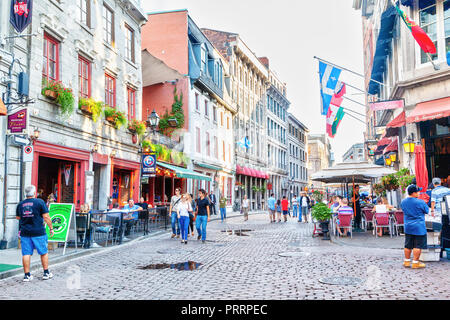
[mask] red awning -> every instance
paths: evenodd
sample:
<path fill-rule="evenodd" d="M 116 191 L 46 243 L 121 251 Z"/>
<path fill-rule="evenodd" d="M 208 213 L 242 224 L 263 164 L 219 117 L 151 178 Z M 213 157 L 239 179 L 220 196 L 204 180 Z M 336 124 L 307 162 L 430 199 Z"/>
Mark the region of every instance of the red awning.
<path fill-rule="evenodd" d="M 394 140 L 389 146 L 388 146 L 384 149 L 383 154 L 386 154 L 392 152 L 397 152 L 398 150 L 398 140 L 396 136 Z"/>
<path fill-rule="evenodd" d="M 403 112 L 398 116 L 394 119 L 394 120 L 387 124 L 387 128 L 398 128 L 402 127 L 406 125 L 406 116 L 405 112 Z"/>
<path fill-rule="evenodd" d="M 242 167 L 238 165 L 236 167 L 236 174 L 239 175 L 243 175 L 252 177 L 265 179 L 269 179 L 269 176 L 262 172 L 258 170 L 245 167 Z"/>
<path fill-rule="evenodd" d="M 393 139 L 391 138 L 384 138 L 380 140 L 377 144 L 378 147 L 381 147 L 389 145 L 393 142 Z"/>
<path fill-rule="evenodd" d="M 406 120 L 407 123 L 414 123 L 432 120 L 448 117 L 450 117 L 450 97 L 445 98 L 422 103 L 418 104 Z"/>

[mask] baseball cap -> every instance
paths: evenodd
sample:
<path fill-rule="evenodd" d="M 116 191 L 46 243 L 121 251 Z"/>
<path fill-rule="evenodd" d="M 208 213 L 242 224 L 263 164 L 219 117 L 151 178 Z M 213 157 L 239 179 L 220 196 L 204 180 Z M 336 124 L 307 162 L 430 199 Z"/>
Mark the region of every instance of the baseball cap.
<path fill-rule="evenodd" d="M 408 195 L 412 195 L 414 193 L 422 191 L 422 188 L 419 188 L 415 185 L 410 185 L 407 189 Z"/>

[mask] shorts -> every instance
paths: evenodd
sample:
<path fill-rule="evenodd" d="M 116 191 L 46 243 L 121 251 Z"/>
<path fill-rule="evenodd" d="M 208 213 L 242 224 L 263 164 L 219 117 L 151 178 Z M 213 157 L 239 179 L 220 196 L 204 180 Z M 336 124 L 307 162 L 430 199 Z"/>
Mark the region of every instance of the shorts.
<path fill-rule="evenodd" d="M 283 210 L 283 215 L 288 215 L 289 213 L 289 211 L 285 210 Z"/>
<path fill-rule="evenodd" d="M 47 235 L 43 235 L 45 236 L 33 237 L 27 237 L 21 236 L 20 241 L 21 239 L 22 255 L 25 256 L 32 256 L 35 248 L 40 256 L 45 255 L 48 253 L 48 239 Z"/>
<path fill-rule="evenodd" d="M 271 209 L 269 209 L 269 215 L 274 215 L 276 211 Z"/>
<path fill-rule="evenodd" d="M 405 237 L 405 248 L 408 249 L 412 250 L 415 249 L 427 249 L 427 235 L 419 236 L 406 234 Z"/>

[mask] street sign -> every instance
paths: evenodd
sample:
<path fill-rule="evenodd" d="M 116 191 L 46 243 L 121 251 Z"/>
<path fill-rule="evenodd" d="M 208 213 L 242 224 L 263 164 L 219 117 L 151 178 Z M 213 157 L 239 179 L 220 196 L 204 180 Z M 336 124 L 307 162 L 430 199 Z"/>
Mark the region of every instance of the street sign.
<path fill-rule="evenodd" d="M 25 136 L 13 136 L 12 142 L 16 145 L 21 146 L 26 146 L 30 145 L 31 141 Z"/>
<path fill-rule="evenodd" d="M 141 172 L 141 176 L 144 177 L 148 177 L 156 175 L 156 154 L 154 153 L 151 153 L 147 154 L 143 154 L 142 159 Z"/>
<path fill-rule="evenodd" d="M 8 115 L 7 124 L 7 134 L 10 135 L 27 135 L 28 121 L 28 110 L 25 108 L 23 108 L 14 113 Z"/>
<path fill-rule="evenodd" d="M 34 148 L 32 145 L 28 145 L 23 147 L 23 162 L 33 162 L 34 160 Z"/>

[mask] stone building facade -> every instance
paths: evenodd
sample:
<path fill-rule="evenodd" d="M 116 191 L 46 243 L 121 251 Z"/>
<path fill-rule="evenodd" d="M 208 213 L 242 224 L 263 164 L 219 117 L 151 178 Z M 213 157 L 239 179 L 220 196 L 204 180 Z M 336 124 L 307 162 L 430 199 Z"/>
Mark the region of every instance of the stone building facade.
<path fill-rule="evenodd" d="M 305 190 L 308 184 L 308 155 L 307 151 L 309 129 L 292 114 L 288 113 L 288 135 L 289 175 L 289 192 L 291 196 L 295 195 L 299 196 L 300 192 Z"/>
<path fill-rule="evenodd" d="M 36 102 L 28 107 L 30 118 L 29 125 L 32 132 L 40 132 L 39 137 L 34 142 L 34 162 L 25 164 L 23 171 L 23 185 L 33 184 L 37 187 L 39 196 L 46 200 L 51 193 L 55 196 L 57 202 L 74 203 L 77 210 L 84 202 L 96 209 L 105 209 L 115 200 L 122 205 L 130 198 L 138 201 L 140 177 L 140 158 L 138 144 L 134 142 L 126 126 L 117 129 L 102 117 L 95 124 L 91 117 L 78 110 L 79 97 L 89 98 L 105 103 L 126 115 L 128 120 L 141 119 L 142 102 L 141 63 L 141 44 L 140 28 L 147 21 L 137 2 L 129 0 L 78 1 L 74 2 L 47 0 L 34 2 L 32 24 L 26 32 L 38 34 L 27 42 L 22 42 L 29 54 L 30 97 Z M 75 99 L 75 111 L 68 116 L 63 116 L 58 104 L 41 93 L 45 81 L 59 81 L 66 87 L 72 89 Z M 6 220 L 6 237 L 9 241 L 8 246 L 17 245 L 17 222 L 15 218 L 15 207 L 22 196 L 17 179 L 11 179 L 7 185 Z M 17 172 L 20 148 L 11 148 L 8 159 L 10 172 Z"/>
<path fill-rule="evenodd" d="M 315 189 L 324 189 L 324 185 L 322 182 L 318 182 L 310 180 L 311 175 L 322 170 L 333 166 L 332 159 L 331 145 L 329 140 L 325 134 L 310 134 L 307 141 L 308 149 L 308 190 Z"/>

